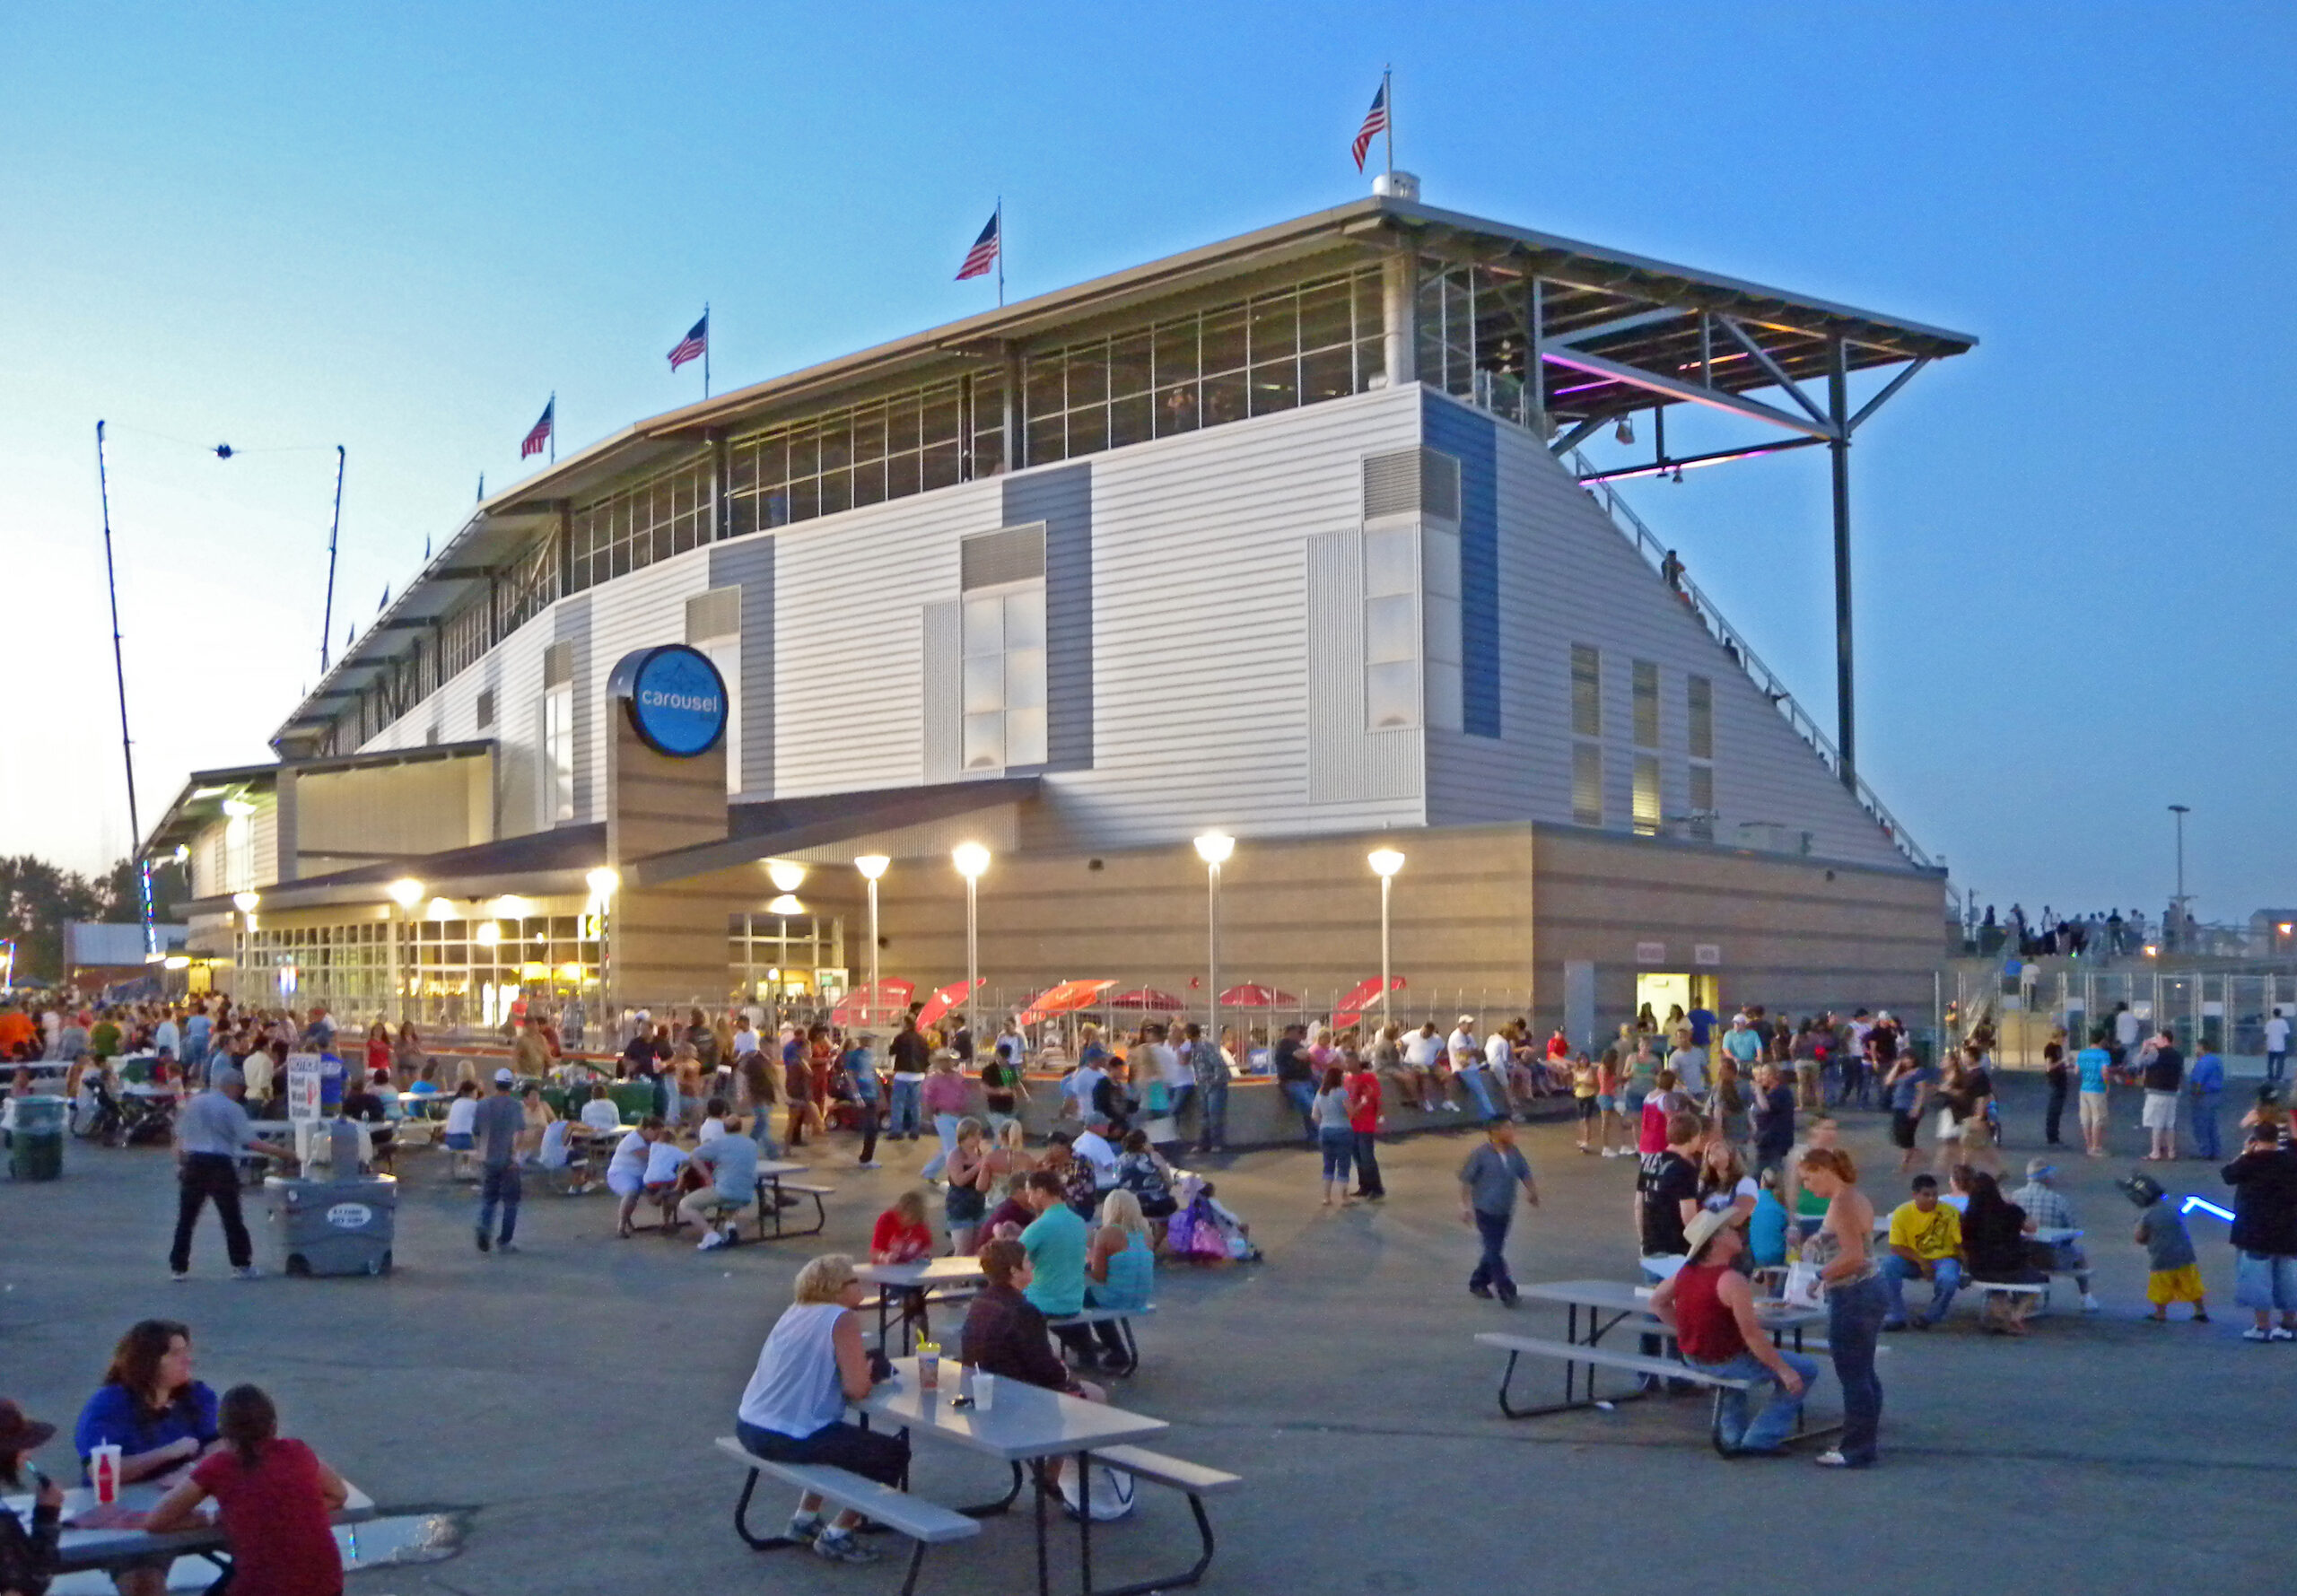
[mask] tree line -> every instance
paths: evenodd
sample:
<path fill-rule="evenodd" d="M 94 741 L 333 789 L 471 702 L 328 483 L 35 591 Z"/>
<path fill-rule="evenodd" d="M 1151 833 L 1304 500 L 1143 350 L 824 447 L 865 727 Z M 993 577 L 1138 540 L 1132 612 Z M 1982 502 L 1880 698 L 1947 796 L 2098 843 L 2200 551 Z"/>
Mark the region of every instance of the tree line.
<path fill-rule="evenodd" d="M 98 877 L 66 869 L 32 854 L 0 858 L 0 938 L 15 944 L 14 981 L 21 986 L 60 982 L 64 974 L 64 925 L 68 921 L 140 922 L 143 909 L 134 862 L 124 858 Z M 186 869 L 170 862 L 153 869 L 154 918 L 170 922 L 191 894 Z"/>

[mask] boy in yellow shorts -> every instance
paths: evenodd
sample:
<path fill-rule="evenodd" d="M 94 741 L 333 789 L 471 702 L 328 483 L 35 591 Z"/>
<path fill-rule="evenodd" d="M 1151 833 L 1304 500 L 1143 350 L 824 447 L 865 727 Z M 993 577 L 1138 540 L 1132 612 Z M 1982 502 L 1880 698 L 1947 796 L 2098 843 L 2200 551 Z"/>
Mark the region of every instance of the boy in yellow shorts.
<path fill-rule="evenodd" d="M 2197 1256 L 2181 1217 L 2166 1200 L 2163 1187 L 2145 1176 L 2138 1176 L 2118 1183 L 2142 1211 L 2134 1239 L 2149 1252 L 2148 1300 L 2153 1306 L 2153 1321 L 2166 1321 L 2168 1305 L 2182 1301 L 2193 1304 L 2193 1322 L 2208 1323 Z"/>

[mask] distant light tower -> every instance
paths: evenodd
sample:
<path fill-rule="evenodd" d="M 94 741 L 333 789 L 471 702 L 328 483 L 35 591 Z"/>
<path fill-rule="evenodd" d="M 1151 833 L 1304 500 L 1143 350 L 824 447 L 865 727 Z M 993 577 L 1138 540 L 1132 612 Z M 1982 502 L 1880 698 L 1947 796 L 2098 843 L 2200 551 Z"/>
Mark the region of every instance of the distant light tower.
<path fill-rule="evenodd" d="M 1379 878 L 1381 885 L 1381 1009 L 1384 1028 L 1390 1022 L 1391 955 L 1390 921 L 1390 904 L 1393 877 L 1404 865 L 1405 856 L 1399 850 L 1388 847 L 1372 851 L 1367 857 L 1368 862 Z"/>

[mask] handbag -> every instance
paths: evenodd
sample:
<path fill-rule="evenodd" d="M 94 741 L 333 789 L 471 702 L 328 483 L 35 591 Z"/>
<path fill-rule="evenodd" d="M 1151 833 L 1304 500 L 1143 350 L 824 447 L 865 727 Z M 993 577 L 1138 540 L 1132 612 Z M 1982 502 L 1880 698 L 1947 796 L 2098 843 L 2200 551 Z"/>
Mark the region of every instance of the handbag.
<path fill-rule="evenodd" d="M 1095 1522 L 1113 1521 L 1130 1515 L 1136 1506 L 1137 1484 L 1132 1474 L 1099 1462 L 1090 1464 L 1090 1516 Z M 1074 1470 L 1063 1473 L 1061 1484 L 1061 1496 L 1072 1516 L 1078 1512 L 1077 1475 Z"/>

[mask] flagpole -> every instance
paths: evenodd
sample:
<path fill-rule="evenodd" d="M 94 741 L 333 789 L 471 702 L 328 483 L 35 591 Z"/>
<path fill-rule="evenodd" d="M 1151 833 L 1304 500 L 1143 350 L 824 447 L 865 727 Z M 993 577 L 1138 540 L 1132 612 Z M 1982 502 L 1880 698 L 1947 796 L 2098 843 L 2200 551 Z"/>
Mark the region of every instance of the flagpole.
<path fill-rule="evenodd" d="M 703 350 L 705 400 L 710 397 L 711 382 L 710 351 L 710 304 L 706 301 L 703 319 Z"/>
<path fill-rule="evenodd" d="M 1005 305 L 1005 287 L 1001 193 L 997 200 L 997 260 L 999 300 L 1000 309 Z"/>
<path fill-rule="evenodd" d="M 1384 129 L 1387 172 L 1391 180 L 1389 188 L 1392 196 L 1393 191 L 1393 178 L 1394 170 L 1393 153 L 1393 130 L 1395 116 L 1392 83 L 1392 68 L 1384 67 L 1383 99 L 1386 112 Z"/>
<path fill-rule="evenodd" d="M 555 451 L 556 423 L 555 407 L 555 389 L 550 397 L 548 406 L 552 423 L 549 433 L 549 462 L 555 466 Z"/>

